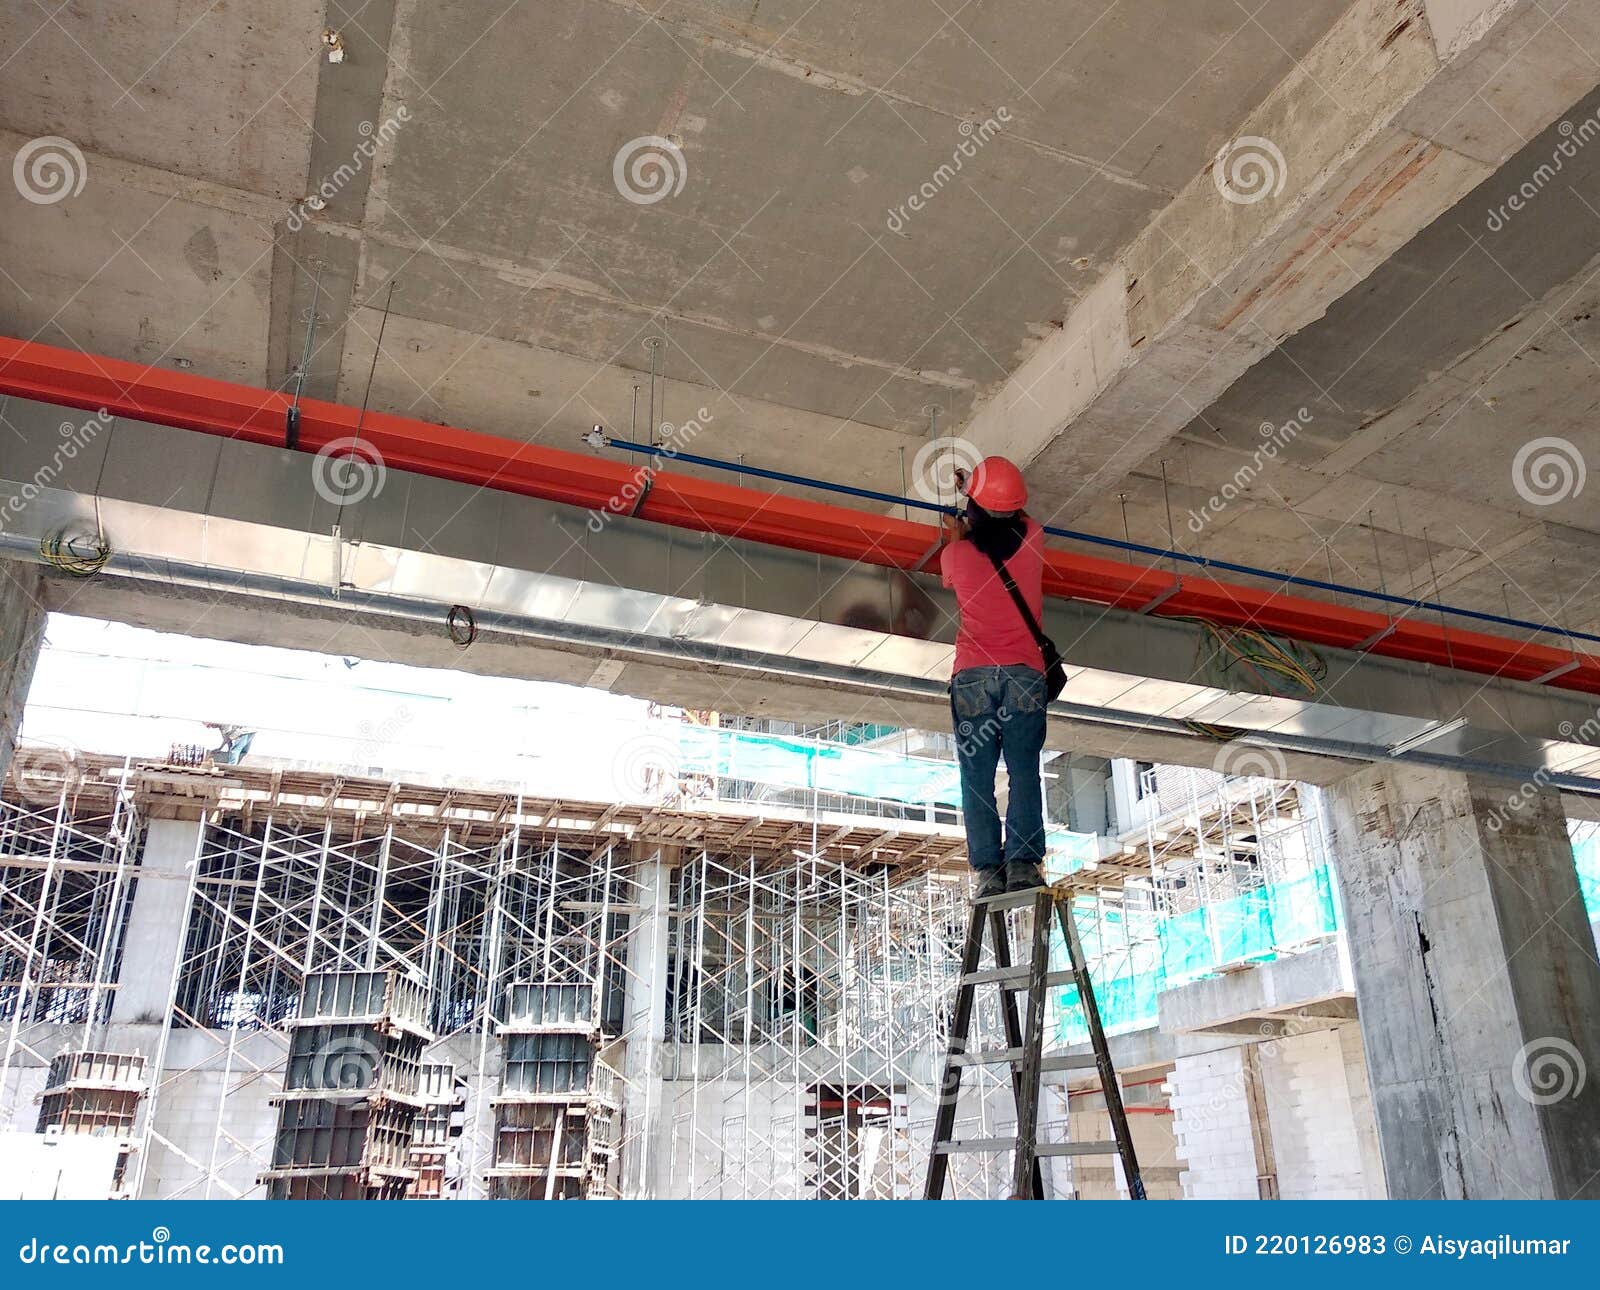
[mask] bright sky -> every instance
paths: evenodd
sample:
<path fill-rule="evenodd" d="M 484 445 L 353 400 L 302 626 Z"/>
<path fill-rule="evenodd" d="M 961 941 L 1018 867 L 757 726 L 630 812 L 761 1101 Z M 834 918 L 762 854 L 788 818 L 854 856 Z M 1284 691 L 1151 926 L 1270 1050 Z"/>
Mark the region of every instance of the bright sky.
<path fill-rule="evenodd" d="M 523 787 L 531 793 L 604 799 L 611 797 L 619 752 L 646 735 L 646 702 L 560 684 L 483 677 L 449 669 L 432 669 L 187 637 L 53 613 L 25 713 L 23 737 L 114 755 L 161 756 L 176 742 L 218 747 L 221 739 L 204 722 L 239 725 L 257 731 L 252 756 L 387 774 L 467 778 Z"/>

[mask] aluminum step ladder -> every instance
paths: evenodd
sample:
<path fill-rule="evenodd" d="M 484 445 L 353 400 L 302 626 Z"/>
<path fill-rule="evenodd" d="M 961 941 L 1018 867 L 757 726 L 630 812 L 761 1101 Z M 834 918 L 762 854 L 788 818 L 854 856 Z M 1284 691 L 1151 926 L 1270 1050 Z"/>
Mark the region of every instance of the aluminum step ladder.
<path fill-rule="evenodd" d="M 1113 1067 L 1067 892 L 1046 887 L 974 900 L 963 953 L 960 984 L 937 1108 L 924 1200 L 942 1199 L 951 1155 L 969 1152 L 1013 1152 L 1012 1199 L 1044 1199 L 1040 1157 L 1120 1155 L 1130 1199 L 1146 1199 L 1116 1071 Z M 1076 1070 L 1098 1073 L 1114 1138 L 1103 1142 L 1039 1143 L 1038 1108 L 1043 1073 Z M 962 1073 L 967 1066 L 1009 1064 L 1017 1112 L 1016 1137 L 958 1140 L 953 1137 Z M 1043 1057 L 1046 990 L 1075 983 L 1089 1032 L 1093 1055 L 1083 1057 Z M 999 987 L 1006 1048 L 970 1051 L 968 1045 L 977 988 L 989 984 Z M 1032 910 L 1029 953 L 1025 962 L 1013 963 L 1006 913 L 1024 907 Z M 1066 971 L 1049 971 L 1049 936 L 1052 922 L 1059 924 L 1070 963 Z M 995 967 L 979 970 L 986 926 L 989 930 Z M 1022 993 L 1026 1018 L 1019 1018 L 1016 996 Z"/>

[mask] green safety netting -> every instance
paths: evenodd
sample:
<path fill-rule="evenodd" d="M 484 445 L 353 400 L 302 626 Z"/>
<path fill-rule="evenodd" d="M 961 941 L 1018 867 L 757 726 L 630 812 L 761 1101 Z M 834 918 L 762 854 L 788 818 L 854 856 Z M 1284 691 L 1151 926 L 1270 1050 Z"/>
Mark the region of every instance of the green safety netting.
<path fill-rule="evenodd" d="M 1148 912 L 1125 913 L 1120 907 L 1099 908 L 1093 896 L 1075 900 L 1076 921 L 1094 984 L 1102 1022 L 1109 1034 L 1153 1026 L 1157 1021 L 1157 994 L 1233 965 L 1269 960 L 1291 947 L 1336 933 L 1339 925 L 1332 873 L 1324 865 L 1302 876 L 1272 884 L 1181 914 L 1160 918 Z M 1068 1044 L 1086 1042 L 1088 1034 L 1074 986 L 1059 993 L 1055 1012 L 1057 1042 Z M 1057 933 L 1054 950 L 1059 962 L 1065 955 Z"/>
<path fill-rule="evenodd" d="M 959 801 L 959 777 L 955 763 L 840 744 L 711 727 L 681 725 L 675 733 L 680 760 L 679 773 L 917 804 L 953 804 Z"/>
<path fill-rule="evenodd" d="M 1148 913 L 1133 913 L 1134 926 L 1126 926 L 1121 908 L 1097 909 L 1094 898 L 1079 898 L 1075 907 L 1079 930 L 1090 965 L 1102 1021 L 1108 1032 L 1119 1033 L 1156 1025 L 1158 992 L 1204 977 L 1225 967 L 1273 959 L 1288 948 L 1337 933 L 1339 922 L 1333 874 L 1327 865 L 1306 874 L 1161 920 Z M 1591 920 L 1600 919 L 1600 832 L 1584 824 L 1574 827 L 1573 846 L 1580 888 Z M 1085 1043 L 1088 1037 L 1075 987 L 1060 991 L 1055 1012 L 1058 1043 Z M 1068 863 L 1062 871 L 1069 871 L 1092 857 L 1093 838 L 1067 834 L 1076 863 Z M 1065 956 L 1057 934 L 1053 952 L 1058 963 Z"/>
<path fill-rule="evenodd" d="M 1591 824 L 1573 825 L 1573 846 L 1581 893 L 1591 921 L 1600 920 L 1600 832 L 1596 832 Z"/>
<path fill-rule="evenodd" d="M 1077 920 L 1095 984 L 1102 1020 L 1108 1032 L 1120 1033 L 1156 1024 L 1158 993 L 1235 965 L 1272 959 L 1285 950 L 1338 932 L 1339 922 L 1331 872 L 1325 865 L 1306 874 L 1160 920 L 1147 912 L 1130 915 L 1143 924 L 1125 927 L 1121 908 L 1098 910 L 1092 897 L 1077 900 Z M 675 731 L 683 773 L 918 804 L 953 804 L 959 802 L 959 776 L 953 763 L 840 744 L 710 727 L 681 726 Z M 1600 918 L 1600 834 L 1590 826 L 1575 826 L 1573 842 L 1581 890 L 1591 919 Z M 1096 837 L 1052 828 L 1048 833 L 1050 874 L 1060 876 L 1097 860 L 1099 843 Z M 1082 1043 L 1088 1036 L 1074 988 L 1060 992 L 1055 1010 L 1057 1038 L 1060 1043 Z M 1057 935 L 1056 961 L 1065 953 Z"/>

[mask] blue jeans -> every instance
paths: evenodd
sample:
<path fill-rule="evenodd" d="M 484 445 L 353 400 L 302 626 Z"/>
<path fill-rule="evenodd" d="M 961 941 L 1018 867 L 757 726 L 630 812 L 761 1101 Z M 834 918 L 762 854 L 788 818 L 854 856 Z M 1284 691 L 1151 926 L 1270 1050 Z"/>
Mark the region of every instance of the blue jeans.
<path fill-rule="evenodd" d="M 1011 860 L 1042 862 L 1046 851 L 1042 798 L 1041 758 L 1046 728 L 1046 683 L 1044 674 L 1027 666 L 969 668 L 955 674 L 951 686 L 953 720 L 961 784 L 963 814 L 971 866 L 979 870 L 995 868 Z M 1003 843 L 995 789 L 996 771 L 1003 755 L 1010 780 Z"/>

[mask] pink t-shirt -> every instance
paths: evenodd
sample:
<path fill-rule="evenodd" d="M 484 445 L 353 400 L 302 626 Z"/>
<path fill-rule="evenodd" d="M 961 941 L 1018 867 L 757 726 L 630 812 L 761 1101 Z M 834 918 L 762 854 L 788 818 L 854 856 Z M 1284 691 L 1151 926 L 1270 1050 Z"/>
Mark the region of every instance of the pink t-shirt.
<path fill-rule="evenodd" d="M 1044 658 L 992 562 L 968 539 L 947 544 L 941 552 L 940 563 L 944 586 L 954 589 L 960 613 L 953 671 L 976 667 L 1024 665 L 1043 672 Z M 1039 524 L 1029 519 L 1021 547 L 1004 563 L 1036 618 L 1042 622 L 1043 531 Z"/>

